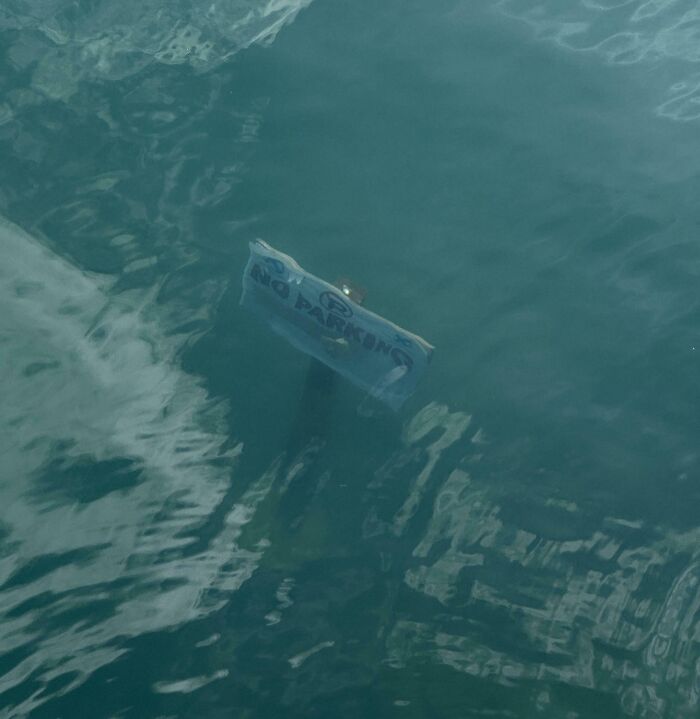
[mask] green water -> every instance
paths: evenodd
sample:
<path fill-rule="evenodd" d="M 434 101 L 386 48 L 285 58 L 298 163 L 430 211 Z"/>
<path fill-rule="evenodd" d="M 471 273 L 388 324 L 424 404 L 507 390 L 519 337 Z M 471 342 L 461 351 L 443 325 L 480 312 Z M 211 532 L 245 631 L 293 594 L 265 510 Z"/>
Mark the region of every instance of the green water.
<path fill-rule="evenodd" d="M 699 176 L 700 20 L 695 1 L 307 1 L 3 0 L 0 17 L 0 718 L 224 717 L 696 718 L 700 701 L 700 532 L 698 528 Z M 249 240 L 261 237 L 323 278 L 350 277 L 369 290 L 365 306 L 424 337 L 436 347 L 431 367 L 409 402 L 396 415 L 341 379 L 327 385 L 309 374 L 310 362 L 237 305 Z"/>

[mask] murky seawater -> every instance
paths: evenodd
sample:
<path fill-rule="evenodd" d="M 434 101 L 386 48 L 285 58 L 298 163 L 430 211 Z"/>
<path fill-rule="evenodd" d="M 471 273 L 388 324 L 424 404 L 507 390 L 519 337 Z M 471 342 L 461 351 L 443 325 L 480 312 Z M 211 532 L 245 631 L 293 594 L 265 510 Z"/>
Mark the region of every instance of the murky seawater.
<path fill-rule="evenodd" d="M 131 1 L 3 0 L 0 20 L 0 717 L 417 717 L 690 718 L 700 713 L 700 563 L 698 419 L 700 223 L 700 11 L 692 0 L 346 2 L 331 0 Z M 366 307 L 423 336 L 436 347 L 432 365 L 411 400 L 396 414 L 341 380 L 323 383 L 307 360 L 237 305 L 249 241 L 259 236 L 323 278 L 350 277 L 368 289 Z"/>

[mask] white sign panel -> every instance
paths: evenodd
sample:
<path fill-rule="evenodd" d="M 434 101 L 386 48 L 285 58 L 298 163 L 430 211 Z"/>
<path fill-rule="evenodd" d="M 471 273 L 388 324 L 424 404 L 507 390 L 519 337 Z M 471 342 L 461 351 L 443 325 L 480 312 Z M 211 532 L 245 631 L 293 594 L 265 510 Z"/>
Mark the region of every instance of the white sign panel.
<path fill-rule="evenodd" d="M 430 362 L 433 347 L 420 337 L 371 312 L 350 299 L 341 290 L 305 271 L 289 256 L 275 250 L 263 241 L 250 242 L 250 257 L 244 272 L 241 305 L 253 311 L 265 320 L 275 332 L 287 339 L 293 346 L 323 362 L 339 374 L 397 410 L 410 395 Z"/>

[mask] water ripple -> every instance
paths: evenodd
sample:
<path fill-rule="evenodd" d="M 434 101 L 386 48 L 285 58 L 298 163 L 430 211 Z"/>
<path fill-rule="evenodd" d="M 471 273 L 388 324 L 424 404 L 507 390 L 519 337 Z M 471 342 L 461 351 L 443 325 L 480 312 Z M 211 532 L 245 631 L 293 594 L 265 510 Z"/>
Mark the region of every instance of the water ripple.
<path fill-rule="evenodd" d="M 478 678 L 511 687 L 536 679 L 544 686 L 536 702 L 540 710 L 557 710 L 554 687 L 558 682 L 617 696 L 623 712 L 634 717 L 696 717 L 700 704 L 696 672 L 700 626 L 700 532 L 647 527 L 641 520 L 606 516 L 594 532 L 584 530 L 592 521 L 576 521 L 583 511 L 575 502 L 551 499 L 538 512 L 556 514 L 558 525 L 568 520 L 572 528 L 567 539 L 556 539 L 513 521 L 489 485 L 466 470 L 470 457 L 468 445 L 456 439 L 465 455 L 457 467 L 432 454 L 430 445 L 423 443 L 411 461 L 430 469 L 435 490 L 424 496 L 420 510 L 413 513 L 414 529 L 430 503 L 431 513 L 403 569 L 403 582 L 409 590 L 437 602 L 432 620 L 404 611 L 389 630 L 386 646 L 388 664 L 398 670 L 411 669 L 426 660 Z M 382 502 L 369 509 L 375 533 L 388 533 L 388 527 L 375 524 Z M 434 414 L 428 406 L 408 426 L 427 413 Z M 460 415 L 444 408 L 445 417 Z M 500 626 L 500 632 L 489 631 L 489 626 Z"/>
<path fill-rule="evenodd" d="M 526 22 L 539 38 L 548 40 L 567 50 L 594 53 L 611 65 L 626 65 L 643 64 L 648 79 L 665 78 L 664 99 L 657 104 L 655 111 L 661 116 L 680 121 L 691 121 L 700 118 L 700 84 L 696 67 L 700 60 L 700 9 L 693 0 L 617 0 L 611 1 L 501 0 L 497 7 L 506 15 Z"/>
<path fill-rule="evenodd" d="M 122 0 L 117 3 L 106 0 L 91 3 L 89 12 L 76 13 L 73 0 L 55 0 L 39 3 L 22 0 L 9 0 L 0 7 L 0 30 L 22 30 L 10 52 L 11 59 L 18 65 L 28 65 L 32 56 L 39 59 L 33 71 L 33 87 L 50 97 L 65 100 L 75 93 L 82 80 L 117 80 L 135 74 L 154 62 L 173 65 L 188 64 L 197 70 L 209 70 L 254 43 L 270 43 L 284 25 L 292 21 L 300 10 L 310 4 L 311 0 L 239 0 L 223 3 L 211 3 L 206 9 L 197 3 L 164 4 L 159 0 Z"/>
<path fill-rule="evenodd" d="M 178 624 L 210 613 L 252 575 L 266 545 L 238 546 L 239 535 L 271 488 L 275 472 L 264 473 L 225 514 L 220 531 L 202 545 L 198 532 L 220 505 L 229 487 L 231 470 L 242 448 L 228 440 L 224 405 L 209 398 L 197 378 L 184 372 L 178 365 L 179 346 L 187 335 L 167 331 L 157 306 L 137 293 L 113 295 L 109 282 L 81 271 L 4 219 L 0 231 L 3 260 L 0 271 L 2 386 L 4 405 L 0 445 L 3 467 L 0 496 L 4 508 L 0 586 L 2 601 L 0 639 L 4 652 L 19 657 L 0 679 L 0 694 L 19 690 L 21 696 L 5 716 L 26 714 L 52 696 L 59 696 L 83 682 L 94 670 L 124 654 L 124 639 Z"/>

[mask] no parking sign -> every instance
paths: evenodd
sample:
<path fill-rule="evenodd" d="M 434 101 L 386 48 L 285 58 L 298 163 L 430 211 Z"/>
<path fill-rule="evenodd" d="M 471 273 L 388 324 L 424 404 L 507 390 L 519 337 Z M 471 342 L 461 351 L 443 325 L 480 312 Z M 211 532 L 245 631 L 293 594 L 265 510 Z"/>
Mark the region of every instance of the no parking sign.
<path fill-rule="evenodd" d="M 418 381 L 430 362 L 433 347 L 423 339 L 359 305 L 340 289 L 303 270 L 294 259 L 258 240 L 250 243 L 250 257 L 244 272 L 241 305 L 261 316 L 275 332 L 287 339 L 293 346 L 325 363 L 335 371 L 393 408 L 398 409 L 414 390 Z"/>

